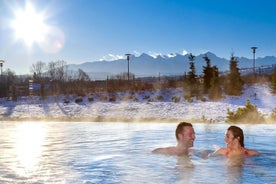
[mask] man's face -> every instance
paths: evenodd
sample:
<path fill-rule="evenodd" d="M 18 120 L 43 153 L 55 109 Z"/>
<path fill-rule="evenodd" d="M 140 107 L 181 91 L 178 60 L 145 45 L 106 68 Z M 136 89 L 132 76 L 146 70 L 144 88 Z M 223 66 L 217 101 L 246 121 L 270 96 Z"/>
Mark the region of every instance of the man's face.
<path fill-rule="evenodd" d="M 189 126 L 185 126 L 187 127 L 184 127 L 180 137 L 181 137 L 180 141 L 184 144 L 189 147 L 193 147 L 193 143 L 195 139 L 195 133 L 193 127 Z"/>

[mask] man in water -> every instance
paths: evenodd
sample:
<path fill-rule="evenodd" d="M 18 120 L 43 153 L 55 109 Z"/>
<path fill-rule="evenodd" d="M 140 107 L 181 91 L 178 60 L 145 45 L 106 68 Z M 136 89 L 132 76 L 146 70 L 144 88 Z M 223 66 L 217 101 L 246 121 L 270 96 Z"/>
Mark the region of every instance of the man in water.
<path fill-rule="evenodd" d="M 184 122 L 180 122 L 177 127 L 175 131 L 175 135 L 178 143 L 176 144 L 178 145 L 164 148 L 158 148 L 152 151 L 154 153 L 166 154 L 171 155 L 176 155 L 180 156 L 183 155 L 187 155 L 189 152 L 189 148 L 193 147 L 193 143 L 195 139 L 195 133 L 193 127 L 191 123 Z"/>

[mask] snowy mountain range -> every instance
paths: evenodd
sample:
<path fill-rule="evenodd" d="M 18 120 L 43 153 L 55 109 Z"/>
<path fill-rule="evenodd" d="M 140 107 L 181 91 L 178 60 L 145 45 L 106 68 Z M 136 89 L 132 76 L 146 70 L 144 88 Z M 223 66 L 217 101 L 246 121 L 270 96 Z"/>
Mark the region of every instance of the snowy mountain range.
<path fill-rule="evenodd" d="M 138 56 L 131 55 L 129 62 L 129 72 L 134 74 L 137 77 L 159 76 L 163 76 L 182 75 L 188 72 L 190 67 L 189 62 L 189 54 L 184 55 L 176 54 L 168 56 L 160 55 L 154 57 L 144 53 Z M 126 59 L 119 59 L 111 61 L 97 61 L 87 62 L 80 64 L 72 64 L 68 65 L 69 70 L 78 71 L 76 70 L 81 69 L 89 74 L 92 80 L 99 79 L 105 79 L 108 77 L 123 73 L 128 71 L 128 63 Z M 210 52 L 209 52 L 195 56 L 195 61 L 194 61 L 197 74 L 201 74 L 203 70 L 203 66 L 206 66 L 206 63 L 203 58 L 204 56 L 208 56 L 211 61 L 211 65 L 214 66 L 214 65 L 218 67 L 220 72 L 223 72 L 229 70 L 229 59 L 221 58 Z M 262 67 L 276 67 L 276 57 L 272 56 L 267 56 L 262 58 L 256 58 L 255 63 L 256 70 Z M 242 57 L 237 57 L 238 62 L 238 66 L 240 69 L 247 68 L 251 68 L 252 71 L 253 63 L 253 59 Z"/>

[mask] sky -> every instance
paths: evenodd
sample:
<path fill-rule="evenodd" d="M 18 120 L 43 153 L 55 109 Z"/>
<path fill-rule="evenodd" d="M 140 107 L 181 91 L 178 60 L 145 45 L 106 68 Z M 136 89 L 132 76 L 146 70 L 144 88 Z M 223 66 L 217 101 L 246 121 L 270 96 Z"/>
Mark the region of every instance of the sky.
<path fill-rule="evenodd" d="M 32 0 L 0 0 L 0 60 L 4 60 L 3 70 L 10 69 L 17 74 L 30 74 L 30 69 L 33 64 L 39 61 L 47 63 L 53 61 L 63 60 L 68 64 L 78 64 L 86 62 L 124 58 L 126 53 L 137 55 L 144 53 L 152 55 L 177 53 L 181 54 L 192 53 L 196 55 L 210 51 L 223 58 L 229 58 L 232 52 L 235 56 L 252 58 L 252 46 L 258 47 L 255 57 L 276 56 L 276 10 L 276 1 L 272 0 L 188 0 Z"/>

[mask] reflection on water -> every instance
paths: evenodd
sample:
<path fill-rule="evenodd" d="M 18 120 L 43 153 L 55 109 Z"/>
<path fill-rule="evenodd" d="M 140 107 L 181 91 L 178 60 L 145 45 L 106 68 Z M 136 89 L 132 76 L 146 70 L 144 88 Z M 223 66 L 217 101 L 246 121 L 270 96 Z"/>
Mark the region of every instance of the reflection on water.
<path fill-rule="evenodd" d="M 46 130 L 43 124 L 39 123 L 23 123 L 17 124 L 15 125 L 8 125 L 4 127 L 2 124 L 1 137 L 1 161 L 2 167 L 6 168 L 10 171 L 9 175 L 14 175 L 20 177 L 32 177 L 31 175 L 35 174 L 37 170 L 41 167 L 40 163 L 41 155 L 43 151 L 43 145 L 45 137 Z"/>
<path fill-rule="evenodd" d="M 18 175 L 22 176 L 26 176 L 34 172 L 39 168 L 39 164 L 41 157 L 46 131 L 45 127 L 41 124 L 33 123 L 25 123 L 18 126 L 17 126 L 15 134 L 15 141 L 14 150 L 10 150 L 15 153 L 16 158 L 14 159 L 18 160 L 18 161 L 17 165 L 13 168 Z"/>
<path fill-rule="evenodd" d="M 179 183 L 192 183 L 192 179 L 193 173 L 195 168 L 194 168 L 195 166 L 191 160 L 190 156 L 182 156 L 177 158 L 177 162 L 176 167 L 179 174 L 179 180 L 178 178 Z"/>
<path fill-rule="evenodd" d="M 246 147 L 256 149 L 262 152 L 261 156 L 249 158 L 240 157 L 228 159 L 223 157 L 202 158 L 200 154 L 192 154 L 186 157 L 159 155 L 150 153 L 154 148 L 172 145 L 176 144 L 174 133 L 176 123 L 112 123 L 56 122 L 0 122 L 0 183 L 67 183 L 86 183 L 158 183 L 225 183 L 229 184 L 240 183 L 273 183 L 276 179 L 276 167 L 275 145 L 276 125 L 258 125 L 252 126 L 242 125 L 245 131 L 245 139 Z M 195 150 L 214 151 L 214 145 L 224 146 L 224 133 L 228 125 L 194 124 L 196 133 Z"/>
<path fill-rule="evenodd" d="M 227 184 L 234 184 L 243 183 L 242 177 L 243 173 L 243 165 L 241 164 L 239 165 L 231 165 L 233 166 L 226 165 L 226 176 L 227 176 L 225 181 L 226 181 Z"/>
<path fill-rule="evenodd" d="M 236 156 L 228 158 L 227 157 L 227 161 L 226 165 L 229 167 L 239 167 L 244 165 L 246 159 L 247 158 L 243 155 L 239 156 Z"/>

